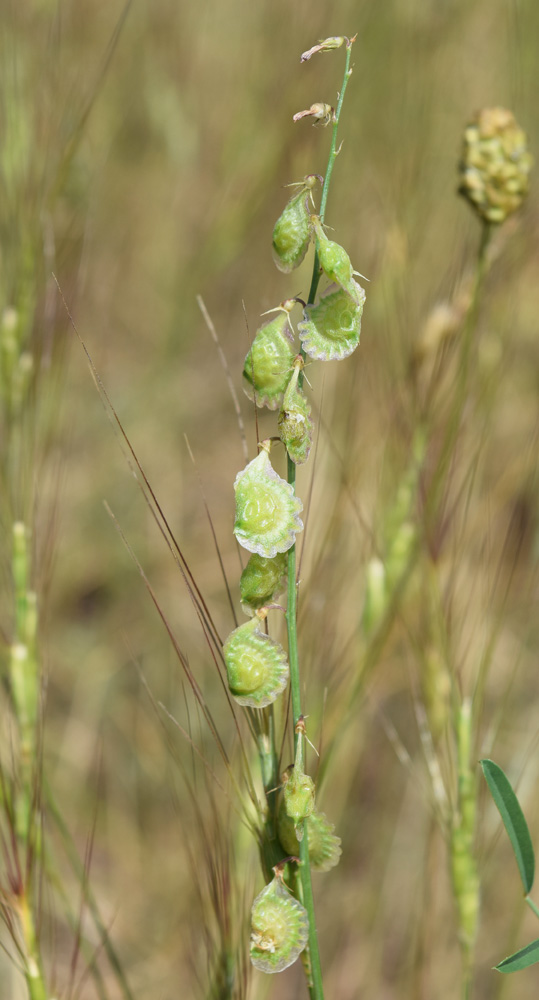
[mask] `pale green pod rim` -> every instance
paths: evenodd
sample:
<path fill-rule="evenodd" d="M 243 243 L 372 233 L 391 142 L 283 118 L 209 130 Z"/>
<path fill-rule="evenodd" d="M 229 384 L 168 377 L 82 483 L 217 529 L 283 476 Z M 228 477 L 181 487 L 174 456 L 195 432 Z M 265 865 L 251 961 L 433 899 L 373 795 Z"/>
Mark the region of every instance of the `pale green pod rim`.
<path fill-rule="evenodd" d="M 295 962 L 306 946 L 308 940 L 309 924 L 307 911 L 299 901 L 295 899 L 283 883 L 281 876 L 277 875 L 254 900 L 251 912 L 251 935 L 250 956 L 252 965 L 262 972 L 271 974 L 283 971 Z"/>
<path fill-rule="evenodd" d="M 266 617 L 266 609 L 261 609 L 254 618 L 235 629 L 228 637 L 223 647 L 223 652 L 230 692 L 237 703 L 244 707 L 263 708 L 275 702 L 287 686 L 289 675 L 289 666 L 286 652 L 280 644 L 267 635 L 260 627 L 260 621 Z M 241 686 L 238 682 L 238 677 L 242 675 L 249 680 L 250 690 L 239 694 Z M 253 681 L 260 678 L 258 686 L 253 686 Z"/>
<path fill-rule="evenodd" d="M 250 350 L 246 356 L 243 368 L 243 388 L 249 399 L 255 402 L 258 407 L 266 407 L 273 411 L 280 406 L 290 375 L 290 371 L 295 354 L 293 334 L 289 318 L 289 310 L 282 305 L 283 314 L 266 322 L 257 331 Z M 269 380 L 264 384 L 260 376 L 260 368 L 269 364 L 276 366 L 276 370 L 270 372 Z"/>
<path fill-rule="evenodd" d="M 249 551 L 270 558 L 288 550 L 295 543 L 296 533 L 304 528 L 299 515 L 303 508 L 302 502 L 295 494 L 292 486 L 280 477 L 272 467 L 266 447 L 264 445 L 258 456 L 253 460 L 237 475 L 234 485 L 236 500 L 236 510 L 234 533 L 239 543 Z"/>
<path fill-rule="evenodd" d="M 297 325 L 299 338 L 306 354 L 315 360 L 341 360 L 351 355 L 359 344 L 360 340 L 362 311 L 365 298 L 365 290 L 354 280 L 355 295 L 353 299 L 344 288 L 332 285 L 316 306 L 305 306 L 304 314 L 306 318 Z"/>

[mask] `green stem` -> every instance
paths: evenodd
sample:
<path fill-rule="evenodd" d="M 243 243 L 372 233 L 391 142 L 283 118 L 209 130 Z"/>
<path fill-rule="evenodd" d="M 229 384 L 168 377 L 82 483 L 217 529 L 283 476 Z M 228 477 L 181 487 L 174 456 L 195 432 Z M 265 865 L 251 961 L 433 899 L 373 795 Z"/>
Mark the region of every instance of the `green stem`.
<path fill-rule="evenodd" d="M 309 918 L 309 948 L 311 967 L 311 982 L 309 989 L 311 1000 L 324 1000 L 321 966 L 316 926 L 309 854 L 307 830 L 305 820 L 303 838 L 300 843 L 300 874 L 303 902 Z M 294 731 L 300 715 L 302 715 L 297 630 L 296 546 L 288 550 L 288 573 L 287 620 L 290 681 Z M 333 167 L 339 152 L 337 145 L 337 133 L 340 116 L 347 84 L 352 71 L 350 67 L 352 45 L 352 41 L 348 41 L 346 48 L 345 70 L 334 118 L 329 156 L 322 189 L 319 218 L 323 222 Z M 308 303 L 314 303 L 320 278 L 318 247 L 316 247 Z M 295 490 L 296 478 L 296 466 L 287 455 L 287 481 Z M 294 756 L 296 753 L 299 735 L 295 732 L 294 745 Z"/>
<path fill-rule="evenodd" d="M 528 895 L 525 898 L 526 903 L 528 904 L 536 916 L 539 917 L 539 908 Z"/>
<path fill-rule="evenodd" d="M 334 164 L 340 150 L 337 146 L 337 136 L 339 121 L 347 85 L 352 72 L 350 65 L 353 40 L 347 44 L 344 76 L 335 112 L 329 156 L 323 183 L 319 214 L 320 222 L 323 223 L 325 214 L 330 182 Z M 318 244 L 316 245 L 312 279 L 308 300 L 309 304 L 314 303 L 320 278 L 320 271 L 318 255 Z"/>

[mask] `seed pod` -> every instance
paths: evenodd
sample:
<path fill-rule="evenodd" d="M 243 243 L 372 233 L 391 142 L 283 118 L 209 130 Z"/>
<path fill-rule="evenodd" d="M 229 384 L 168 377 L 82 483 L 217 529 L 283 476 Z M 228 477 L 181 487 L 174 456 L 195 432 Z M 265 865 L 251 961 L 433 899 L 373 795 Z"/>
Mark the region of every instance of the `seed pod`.
<path fill-rule="evenodd" d="M 290 372 L 295 354 L 293 336 L 290 324 L 289 315 L 295 304 L 295 300 L 286 300 L 279 308 L 279 315 L 261 326 L 257 332 L 250 350 L 246 356 L 243 369 L 244 389 L 246 393 L 259 407 L 266 406 L 273 411 L 281 404 L 290 376 Z"/>
<path fill-rule="evenodd" d="M 312 192 L 317 180 L 317 175 L 307 175 L 300 184 L 300 191 L 290 199 L 276 223 L 273 232 L 273 258 L 278 269 L 285 273 L 289 273 L 302 263 L 312 238 L 312 230 L 309 209 L 309 195 L 312 201 Z"/>
<path fill-rule="evenodd" d="M 287 656 L 282 646 L 263 632 L 260 625 L 267 615 L 267 609 L 263 608 L 257 612 L 253 618 L 233 631 L 228 637 L 223 648 L 223 653 L 227 670 L 229 689 L 238 704 L 255 708 L 262 708 L 274 702 L 285 688 L 288 681 L 289 671 Z"/>
<path fill-rule="evenodd" d="M 299 901 L 295 899 L 283 883 L 282 876 L 276 873 L 274 878 L 255 899 L 251 911 L 251 938 L 250 955 L 252 964 L 261 971 L 268 973 L 278 973 L 294 963 L 307 944 L 309 927 L 307 911 Z"/>
<path fill-rule="evenodd" d="M 505 109 L 496 107 L 483 109 L 467 127 L 464 134 L 462 157 L 459 167 L 460 179 L 459 193 L 465 196 L 476 211 L 486 222 L 501 223 L 519 207 L 528 190 L 529 174 L 533 160 L 528 150 L 526 134 L 518 125 L 512 113 Z"/>
<path fill-rule="evenodd" d="M 307 834 L 310 865 L 313 870 L 326 872 L 338 864 L 342 852 L 340 838 L 334 834 L 334 825 L 330 823 L 325 814 L 315 809 L 307 819 Z M 278 813 L 278 829 L 279 839 L 285 852 L 292 856 L 297 856 L 299 849 L 299 844 L 294 821 L 287 815 L 283 796 Z"/>
<path fill-rule="evenodd" d="M 311 408 L 303 392 L 298 386 L 299 374 L 304 365 L 303 359 L 299 354 L 294 366 L 294 370 L 285 393 L 278 421 L 280 438 L 284 443 L 290 457 L 295 464 L 303 464 L 308 458 L 312 442 L 313 430 L 313 424 L 310 416 Z"/>
<path fill-rule="evenodd" d="M 271 559 L 279 553 L 285 552 L 294 544 L 296 533 L 304 528 L 299 515 L 303 508 L 302 502 L 295 494 L 292 486 L 283 480 L 272 468 L 268 454 L 270 445 L 269 441 L 263 443 L 262 449 L 257 457 L 252 461 L 237 475 L 234 486 L 236 497 L 236 510 L 234 533 L 240 544 L 249 551 Z"/>
<path fill-rule="evenodd" d="M 354 280 L 354 270 L 349 257 L 345 250 L 337 243 L 328 239 L 318 216 L 311 216 L 311 222 L 317 237 L 318 245 L 318 255 L 320 266 L 330 281 L 340 285 L 358 305 L 364 301 L 365 293 Z"/>
<path fill-rule="evenodd" d="M 243 610 L 248 614 L 272 602 L 284 589 L 286 585 L 287 567 L 287 558 L 285 553 L 279 553 L 274 557 L 269 559 L 256 554 L 251 555 L 240 579 L 240 594 Z"/>
<path fill-rule="evenodd" d="M 331 286 L 317 305 L 307 305 L 304 312 L 305 319 L 298 324 L 298 333 L 304 350 L 312 359 L 325 360 L 340 360 L 350 355 L 358 345 L 360 340 L 361 322 L 365 293 L 359 284 L 351 279 L 355 289 L 355 299 L 341 287 Z"/>

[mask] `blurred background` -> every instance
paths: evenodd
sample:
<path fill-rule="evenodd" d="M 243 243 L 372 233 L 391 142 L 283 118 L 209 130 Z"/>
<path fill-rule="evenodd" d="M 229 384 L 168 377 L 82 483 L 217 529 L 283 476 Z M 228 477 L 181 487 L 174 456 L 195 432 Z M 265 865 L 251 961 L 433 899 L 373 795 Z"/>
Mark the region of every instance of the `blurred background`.
<path fill-rule="evenodd" d="M 139 569 L 139 562 L 214 716 L 234 766 L 241 767 L 237 738 L 212 658 L 185 585 L 126 459 L 126 446 L 106 411 L 53 279 L 54 272 L 83 342 L 224 638 L 235 627 L 203 497 L 207 503 L 238 620 L 240 559 L 233 537 L 233 480 L 246 461 L 223 364 L 196 302 L 201 295 L 214 324 L 240 400 L 251 459 L 257 447 L 253 408 L 241 390 L 242 363 L 263 311 L 308 290 L 312 259 L 287 278 L 271 263 L 271 230 L 290 193 L 284 185 L 325 169 L 331 132 L 291 117 L 317 100 L 335 104 L 342 76 L 343 52 L 325 53 L 300 66 L 300 53 L 325 35 L 357 34 L 326 221 L 368 283 L 360 347 L 349 360 L 308 369 L 318 430 L 316 454 L 300 472 L 298 491 L 310 504 L 301 565 L 300 648 L 311 739 L 321 749 L 320 797 L 344 844 L 340 866 L 314 883 L 328 997 L 445 1000 L 457 996 L 459 951 L 444 839 L 436 824 L 436 766 L 451 788 L 451 739 L 432 737 L 426 672 L 438 656 L 476 705 L 473 754 L 497 759 L 515 780 L 537 844 L 538 563 L 537 456 L 539 358 L 537 283 L 539 204 L 534 180 L 526 204 L 496 235 L 481 308 L 471 404 L 464 414 L 465 439 L 453 458 L 454 497 L 429 536 L 430 570 L 419 566 L 367 666 L 362 622 L 367 564 L 384 550 L 401 484 L 410 476 L 433 350 L 442 374 L 455 369 L 451 343 L 478 253 L 479 223 L 456 191 L 462 131 L 473 113 L 484 106 L 508 106 L 526 131 L 535 157 L 538 148 L 537 71 L 539 7 L 534 0 L 337 0 L 330 11 L 320 0 L 200 0 L 195 4 L 137 0 L 125 7 L 114 0 L 4 0 L 0 14 L 3 308 L 20 280 L 9 272 L 25 219 L 39 227 L 33 330 L 42 360 L 42 445 L 34 468 L 36 572 L 43 605 L 40 643 L 47 687 L 43 758 L 47 781 L 81 856 L 92 842 L 90 882 L 134 998 L 303 996 L 300 964 L 277 978 L 236 968 L 236 986 L 215 987 L 215 956 L 226 965 L 246 938 L 245 917 L 262 884 L 255 845 L 237 819 L 230 782 Z M 477 846 L 482 902 L 473 997 L 536 997 L 537 968 L 506 979 L 490 970 L 502 957 L 539 934 L 523 905 L 516 865 L 481 789 Z M 124 996 L 83 906 L 82 925 L 107 993 L 100 994 L 79 958 L 72 995 L 68 988 L 73 941 L 52 888 L 44 891 L 44 954 L 58 997 Z M 57 826 L 45 820 L 64 884 L 76 907 L 81 889 L 65 861 Z M 0 958 L 0 999 L 26 995 L 6 956 Z M 272 414 L 261 414 L 259 437 L 275 432 Z M 436 439 L 438 409 L 432 407 L 424 433 Z M 443 636 L 430 626 L 442 608 Z"/>

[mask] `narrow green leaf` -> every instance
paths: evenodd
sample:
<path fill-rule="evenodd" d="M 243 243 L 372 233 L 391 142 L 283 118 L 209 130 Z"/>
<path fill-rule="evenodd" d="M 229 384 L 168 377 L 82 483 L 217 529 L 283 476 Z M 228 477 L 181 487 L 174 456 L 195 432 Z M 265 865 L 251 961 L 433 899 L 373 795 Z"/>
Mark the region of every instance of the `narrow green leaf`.
<path fill-rule="evenodd" d="M 528 827 L 517 798 L 508 779 L 502 769 L 490 759 L 483 759 L 480 763 L 491 794 L 497 807 L 509 837 L 519 869 L 525 892 L 529 893 L 533 885 L 535 864 L 534 851 Z"/>
<path fill-rule="evenodd" d="M 522 970 L 530 966 L 539 962 L 539 938 L 507 958 L 494 967 L 499 972 L 506 974 Z"/>

